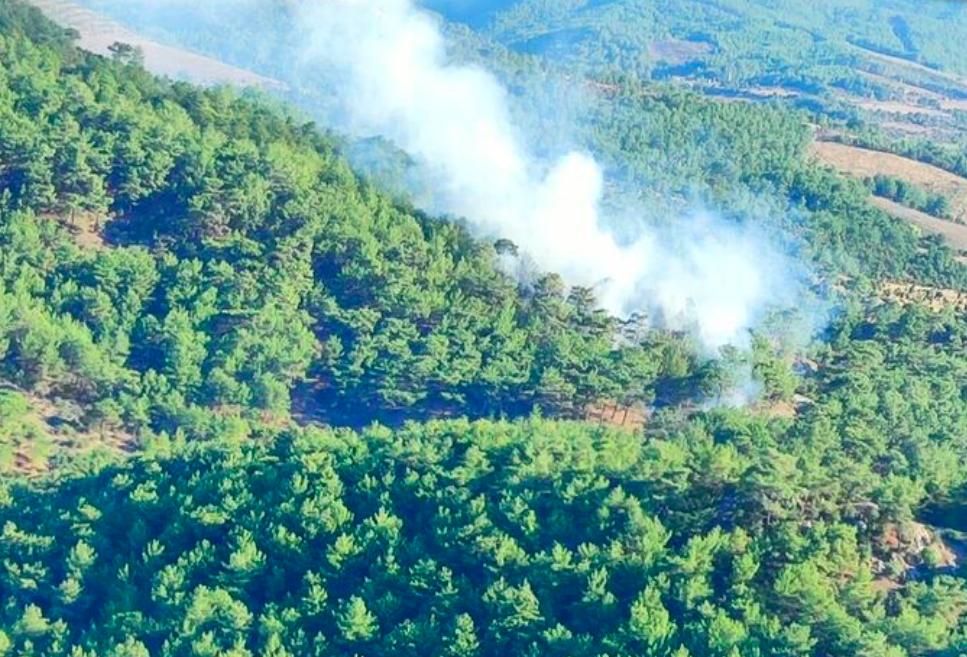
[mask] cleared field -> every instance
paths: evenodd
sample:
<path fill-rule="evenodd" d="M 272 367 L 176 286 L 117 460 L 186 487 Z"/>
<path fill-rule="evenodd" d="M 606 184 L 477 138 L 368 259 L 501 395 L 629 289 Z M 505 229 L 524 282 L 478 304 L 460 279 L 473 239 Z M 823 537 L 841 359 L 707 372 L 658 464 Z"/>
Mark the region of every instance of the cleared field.
<path fill-rule="evenodd" d="M 938 70 L 910 60 L 884 54 L 855 44 L 851 44 L 853 47 L 862 52 L 871 59 L 899 66 L 909 70 L 913 70 L 930 77 L 941 79 L 961 85 L 967 86 L 967 77 L 962 76 L 952 72 Z"/>
<path fill-rule="evenodd" d="M 956 221 L 967 222 L 967 180 L 937 167 L 892 154 L 847 145 L 835 142 L 816 141 L 810 146 L 811 153 L 821 161 L 832 166 L 844 174 L 861 179 L 882 175 L 902 179 L 920 186 L 934 193 L 942 194 L 950 200 L 952 215 Z M 930 218 L 945 225 L 950 222 Z"/>
<path fill-rule="evenodd" d="M 956 111 L 967 111 L 967 100 L 959 99 L 946 99 L 939 102 L 942 109 Z"/>
<path fill-rule="evenodd" d="M 967 311 L 967 294 L 951 289 L 937 288 L 910 283 L 890 282 L 883 285 L 880 290 L 880 296 L 884 299 L 906 304 L 913 303 L 923 305 L 932 310 L 938 312 L 948 307 L 953 307 L 959 312 Z"/>
<path fill-rule="evenodd" d="M 26 0 L 43 11 L 48 18 L 62 26 L 76 30 L 80 36 L 78 44 L 81 48 L 99 55 L 110 55 L 108 47 L 117 42 L 121 42 L 141 48 L 144 54 L 145 68 L 154 73 L 174 78 L 183 79 L 202 85 L 225 84 L 266 88 L 279 88 L 285 86 L 279 81 L 259 75 L 189 51 L 164 45 L 144 38 L 102 15 L 66 0 Z"/>
<path fill-rule="evenodd" d="M 894 216 L 910 223 L 929 233 L 942 235 L 951 247 L 957 250 L 967 250 L 967 226 L 939 219 L 899 204 L 884 198 L 874 197 L 871 202 L 876 206 Z"/>

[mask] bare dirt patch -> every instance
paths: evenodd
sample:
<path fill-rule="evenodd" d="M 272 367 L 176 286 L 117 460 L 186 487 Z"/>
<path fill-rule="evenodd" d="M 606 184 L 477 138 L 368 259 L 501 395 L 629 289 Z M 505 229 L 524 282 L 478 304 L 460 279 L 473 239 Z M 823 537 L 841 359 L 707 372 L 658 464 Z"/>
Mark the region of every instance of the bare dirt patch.
<path fill-rule="evenodd" d="M 648 54 L 651 60 L 664 62 L 674 65 L 681 65 L 695 60 L 713 51 L 712 45 L 704 42 L 693 41 L 670 38 L 653 42 L 648 46 Z"/>
<path fill-rule="evenodd" d="M 931 192 L 945 196 L 950 200 L 951 215 L 955 221 L 967 222 L 967 180 L 961 177 L 934 166 L 896 155 L 834 142 L 816 141 L 810 147 L 811 153 L 821 161 L 832 166 L 844 174 L 860 179 L 881 175 L 902 179 L 915 184 Z M 905 212 L 901 218 L 911 221 L 932 232 L 939 232 L 940 226 L 951 223 L 920 213 L 909 215 Z M 877 199 L 877 204 L 893 214 L 908 209 L 895 203 L 879 204 L 886 199 Z M 967 248 L 966 244 L 958 248 Z M 921 219 L 925 216 L 929 221 Z"/>
<path fill-rule="evenodd" d="M 914 225 L 926 232 L 943 236 L 947 242 L 952 248 L 962 251 L 967 250 L 967 226 L 939 219 L 899 204 L 884 198 L 874 197 L 871 202 L 876 206 L 890 214 Z"/>
<path fill-rule="evenodd" d="M 136 438 L 116 422 L 106 421 L 86 422 L 84 410 L 75 402 L 58 396 L 43 386 L 33 392 L 29 392 L 0 379 L 0 396 L 14 396 L 22 400 L 24 405 L 13 418 L 7 417 L 0 425 L 0 474 L 16 473 L 29 477 L 42 475 L 78 457 L 96 452 L 122 454 L 131 453 L 136 448 Z"/>
<path fill-rule="evenodd" d="M 145 68 L 156 74 L 188 80 L 201 85 L 228 84 L 266 88 L 283 88 L 283 83 L 193 52 L 165 45 L 145 38 L 102 15 L 66 0 L 27 0 L 60 26 L 75 29 L 80 36 L 78 44 L 82 49 L 104 56 L 110 56 L 109 45 L 120 42 L 139 47 L 143 51 Z"/>
<path fill-rule="evenodd" d="M 936 117 L 947 117 L 946 113 L 938 109 L 918 105 L 913 102 L 900 100 L 885 100 L 865 99 L 857 97 L 850 97 L 850 102 L 863 109 L 868 111 L 899 115 L 920 115 Z"/>
<path fill-rule="evenodd" d="M 908 283 L 896 282 L 887 282 L 880 287 L 878 294 L 882 299 L 903 304 L 913 304 L 922 305 L 937 313 L 949 307 L 962 312 L 967 310 L 967 293 L 947 288 L 939 288 Z"/>
<path fill-rule="evenodd" d="M 630 406 L 623 406 L 610 402 L 602 402 L 587 409 L 585 417 L 586 421 L 634 430 L 643 428 L 647 425 L 651 412 L 647 407 L 637 404 Z"/>

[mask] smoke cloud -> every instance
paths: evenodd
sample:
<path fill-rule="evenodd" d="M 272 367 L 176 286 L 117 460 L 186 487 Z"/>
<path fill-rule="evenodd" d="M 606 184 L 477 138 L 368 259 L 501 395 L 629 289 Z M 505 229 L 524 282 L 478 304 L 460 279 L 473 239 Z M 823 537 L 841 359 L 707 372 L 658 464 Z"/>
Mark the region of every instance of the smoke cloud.
<path fill-rule="evenodd" d="M 591 154 L 575 150 L 549 163 L 534 155 L 512 120 L 506 91 L 492 74 L 477 66 L 451 63 L 437 20 L 407 0 L 294 0 L 289 6 L 297 25 L 299 75 L 311 72 L 324 78 L 329 115 L 337 128 L 358 137 L 381 136 L 394 142 L 418 161 L 423 179 L 432 182 L 433 210 L 465 218 L 481 236 L 510 239 L 544 270 L 560 273 L 569 284 L 592 287 L 605 308 L 618 316 L 643 311 L 663 326 L 691 329 L 708 348 L 744 343 L 749 329 L 775 304 L 788 303 L 794 294 L 787 259 L 764 238 L 706 213 L 696 213 L 660 229 L 623 225 L 621 239 L 606 227 L 620 222 L 601 215 L 604 173 Z M 195 5 L 253 8 L 263 0 L 235 0 L 223 4 L 198 0 Z M 144 0 L 127 4 L 156 10 L 165 0 Z M 186 0 L 169 0 L 170 7 Z"/>
<path fill-rule="evenodd" d="M 693 327 L 701 340 L 710 347 L 743 342 L 747 331 L 770 304 L 785 295 L 781 261 L 764 240 L 705 214 L 678 221 L 673 232 L 641 231 L 635 239 L 622 241 L 606 228 L 601 212 L 603 171 L 589 154 L 574 151 L 551 163 L 537 161 L 510 119 L 506 93 L 494 76 L 479 67 L 448 63 L 445 42 L 434 19 L 407 0 L 327 0 L 299 4 L 299 24 L 311 34 L 304 56 L 308 62 L 322 62 L 334 77 L 339 109 L 350 132 L 360 135 L 377 134 L 388 137 L 419 160 L 433 178 L 437 210 L 464 217 L 485 235 L 511 239 L 543 268 L 560 273 L 571 284 L 594 287 L 604 308 L 620 316 L 644 310 L 667 325 Z"/>

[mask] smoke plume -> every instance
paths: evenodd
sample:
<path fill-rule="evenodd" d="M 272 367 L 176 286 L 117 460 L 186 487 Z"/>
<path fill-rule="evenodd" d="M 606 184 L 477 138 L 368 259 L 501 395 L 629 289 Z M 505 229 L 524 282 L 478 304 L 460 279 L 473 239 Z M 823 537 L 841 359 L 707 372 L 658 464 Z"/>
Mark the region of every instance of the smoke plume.
<path fill-rule="evenodd" d="M 332 106 L 326 111 L 339 129 L 358 137 L 381 136 L 393 141 L 418 161 L 423 179 L 432 181 L 433 210 L 465 218 L 482 236 L 510 239 L 543 269 L 560 273 L 569 284 L 593 287 L 605 309 L 620 316 L 643 311 L 665 326 L 692 329 L 708 348 L 744 343 L 748 330 L 774 304 L 789 301 L 790 285 L 786 260 L 764 239 L 706 213 L 683 218 L 664 230 L 623 226 L 621 240 L 605 226 L 617 223 L 602 216 L 603 171 L 591 155 L 576 150 L 548 163 L 533 155 L 511 118 L 507 93 L 494 76 L 478 66 L 451 63 L 436 19 L 407 0 L 294 0 L 290 6 L 296 20 L 299 76 L 311 72 L 320 77 Z M 272 0 L 234 0 L 221 6 L 250 10 Z M 166 4 L 163 0 L 141 0 L 147 10 Z M 193 5 L 220 5 L 200 0 Z M 169 6 L 186 0 L 168 0 Z"/>
<path fill-rule="evenodd" d="M 334 77 L 339 106 L 350 132 L 360 135 L 380 134 L 394 141 L 420 161 L 433 178 L 437 209 L 466 218 L 483 234 L 511 239 L 544 269 L 561 273 L 569 283 L 594 287 L 603 306 L 618 315 L 644 310 L 668 325 L 691 325 L 705 344 L 712 347 L 739 342 L 771 300 L 784 293 L 776 284 L 785 279 L 766 242 L 704 214 L 678 221 L 674 232 L 639 231 L 637 238 L 622 242 L 606 228 L 600 211 L 603 185 L 603 171 L 589 154 L 574 151 L 549 164 L 533 157 L 510 119 L 506 93 L 494 76 L 478 67 L 448 63 L 445 43 L 434 19 L 407 0 L 328 0 L 299 4 L 300 23 L 311 35 L 303 56 L 309 61 L 323 63 Z"/>

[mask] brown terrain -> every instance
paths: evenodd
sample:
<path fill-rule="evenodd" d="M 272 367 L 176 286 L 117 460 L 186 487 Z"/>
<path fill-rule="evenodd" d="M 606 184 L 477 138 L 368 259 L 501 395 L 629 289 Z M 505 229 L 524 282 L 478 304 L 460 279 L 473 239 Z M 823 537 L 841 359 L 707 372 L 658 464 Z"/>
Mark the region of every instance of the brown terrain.
<path fill-rule="evenodd" d="M 931 192 L 944 195 L 950 200 L 953 220 L 967 223 L 967 180 L 937 167 L 900 156 L 829 141 L 815 141 L 810 147 L 811 154 L 821 161 L 832 166 L 844 174 L 860 179 L 872 177 L 878 174 L 902 179 L 915 184 Z M 967 240 L 967 231 L 959 231 L 960 226 L 950 226 L 952 222 L 936 219 L 925 214 L 913 211 L 883 199 L 876 199 L 876 204 L 891 213 L 913 223 L 930 232 L 948 233 L 958 241 Z M 967 248 L 966 241 L 957 248 Z"/>
<path fill-rule="evenodd" d="M 130 453 L 136 447 L 136 438 L 117 424 L 108 420 L 89 422 L 82 422 L 83 411 L 76 403 L 58 397 L 50 391 L 30 393 L 6 383 L 0 383 L 0 393 L 14 393 L 22 396 L 30 406 L 26 417 L 18 419 L 17 428 L 13 435 L 0 436 L 0 453 L 9 449 L 10 462 L 0 463 L 0 475 L 7 468 L 27 476 L 36 476 L 50 471 L 59 461 L 97 452 Z"/>
<path fill-rule="evenodd" d="M 922 212 L 907 207 L 885 198 L 874 197 L 871 202 L 876 206 L 890 214 L 911 224 L 926 232 L 943 236 L 951 248 L 958 251 L 967 251 L 967 226 L 937 218 Z"/>
<path fill-rule="evenodd" d="M 646 426 L 652 411 L 643 405 L 637 404 L 630 406 L 625 406 L 610 402 L 602 402 L 587 409 L 585 416 L 586 421 L 634 430 L 642 429 Z"/>
<path fill-rule="evenodd" d="M 967 77 L 950 72 L 937 70 L 912 61 L 887 55 L 854 45 L 857 52 L 862 53 L 865 60 L 864 69 L 858 72 L 870 81 L 892 90 L 894 97 L 886 100 L 868 98 L 847 94 L 840 94 L 840 99 L 867 111 L 886 131 L 902 136 L 907 135 L 928 136 L 939 141 L 955 141 L 967 127 L 967 118 L 963 114 L 967 109 Z"/>
<path fill-rule="evenodd" d="M 64 27 L 74 29 L 80 36 L 78 44 L 81 48 L 100 55 L 110 56 L 109 46 L 119 42 L 140 48 L 144 55 L 145 68 L 156 74 L 186 80 L 202 85 L 231 84 L 269 89 L 284 87 L 283 83 L 190 51 L 165 45 L 145 38 L 102 15 L 66 0 L 28 0 L 49 18 Z"/>
<path fill-rule="evenodd" d="M 918 579 L 919 571 L 925 568 L 953 571 L 962 563 L 965 556 L 962 542 L 950 536 L 945 536 L 942 530 L 917 522 L 908 522 L 901 524 L 889 524 L 884 527 L 875 545 L 877 554 L 873 561 L 873 570 L 878 576 L 874 584 L 875 588 L 885 591 L 901 588 L 906 581 Z M 932 552 L 933 563 L 928 560 L 927 552 Z M 898 579 L 897 574 L 891 574 L 891 570 L 901 572 Z"/>
<path fill-rule="evenodd" d="M 915 304 L 922 305 L 934 311 L 939 312 L 949 307 L 961 312 L 967 311 L 967 293 L 960 292 L 950 289 L 938 288 L 908 283 L 893 282 L 882 285 L 879 291 L 879 296 L 883 299 L 903 304 Z"/>

